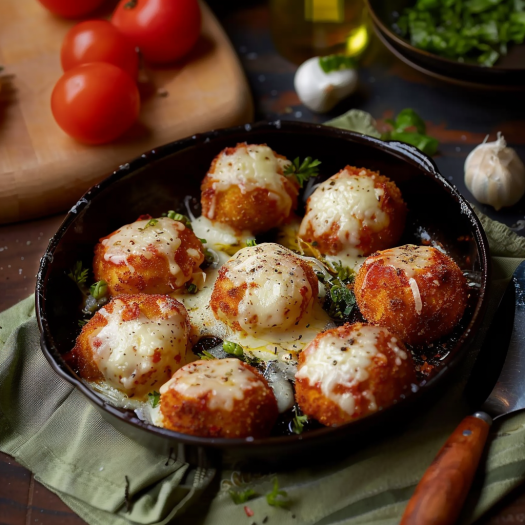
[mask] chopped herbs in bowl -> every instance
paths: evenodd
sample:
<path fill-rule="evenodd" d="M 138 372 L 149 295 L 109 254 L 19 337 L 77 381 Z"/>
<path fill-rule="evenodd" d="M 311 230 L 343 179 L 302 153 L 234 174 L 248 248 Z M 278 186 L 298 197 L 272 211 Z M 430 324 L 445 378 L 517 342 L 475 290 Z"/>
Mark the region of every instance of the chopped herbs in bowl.
<path fill-rule="evenodd" d="M 417 0 L 414 6 L 404 9 L 393 27 L 395 31 L 403 37 L 409 39 L 413 46 L 448 59 L 491 67 L 503 56 L 507 54 L 509 46 L 523 43 L 525 39 L 525 1 L 521 0 Z"/>

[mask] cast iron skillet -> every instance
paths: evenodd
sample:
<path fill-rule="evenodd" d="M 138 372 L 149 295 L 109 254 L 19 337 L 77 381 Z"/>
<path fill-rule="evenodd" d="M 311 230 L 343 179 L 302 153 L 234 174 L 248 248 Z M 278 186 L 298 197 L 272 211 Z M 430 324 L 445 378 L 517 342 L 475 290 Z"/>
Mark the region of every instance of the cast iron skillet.
<path fill-rule="evenodd" d="M 183 459 L 202 464 L 221 458 L 261 460 L 268 465 L 287 465 L 329 451 L 342 451 L 380 427 L 382 434 L 425 407 L 422 402 L 428 402 L 428 393 L 443 391 L 445 380 L 464 355 L 481 321 L 485 303 L 490 264 L 487 240 L 480 224 L 467 202 L 438 172 L 434 162 L 412 146 L 396 142 L 389 142 L 334 128 L 305 123 L 276 121 L 259 123 L 201 134 L 159 147 L 123 165 L 105 180 L 88 191 L 70 211 L 42 257 L 36 285 L 36 307 L 43 352 L 54 371 L 81 391 L 115 427 L 125 434 L 157 450 L 176 454 Z M 156 216 L 170 209 L 184 211 L 183 198 L 189 194 L 199 199 L 201 182 L 214 156 L 224 148 L 243 141 L 267 144 L 276 151 L 290 158 L 311 156 L 322 161 L 319 180 L 327 179 L 348 164 L 379 170 L 397 183 L 409 208 L 406 231 L 401 241 L 419 244 L 429 236 L 442 244 L 477 284 L 472 290 L 470 304 L 461 323 L 450 337 L 445 338 L 443 353 L 431 349 L 427 358 L 436 362 L 435 375 L 421 379 L 419 389 L 397 404 L 362 420 L 336 428 L 321 428 L 298 435 L 272 437 L 264 439 L 217 439 L 194 437 L 151 426 L 138 419 L 133 412 L 110 406 L 94 393 L 64 361 L 62 355 L 71 350 L 79 330 L 78 325 L 80 296 L 75 284 L 66 276 L 76 261 L 81 260 L 85 266 L 91 267 L 94 246 L 100 238 L 146 213 Z M 333 446 L 343 441 L 344 447 Z"/>
<path fill-rule="evenodd" d="M 511 88 L 525 88 L 525 44 L 517 45 L 510 45 L 508 54 L 500 58 L 495 66 L 487 67 L 470 63 L 463 63 L 438 56 L 429 52 L 415 47 L 408 41 L 395 32 L 394 27 L 398 16 L 406 8 L 414 5 L 416 0 L 367 0 L 368 7 L 378 35 L 385 45 L 402 60 L 419 70 L 430 75 L 452 82 L 473 86 L 492 88 L 496 86 Z"/>

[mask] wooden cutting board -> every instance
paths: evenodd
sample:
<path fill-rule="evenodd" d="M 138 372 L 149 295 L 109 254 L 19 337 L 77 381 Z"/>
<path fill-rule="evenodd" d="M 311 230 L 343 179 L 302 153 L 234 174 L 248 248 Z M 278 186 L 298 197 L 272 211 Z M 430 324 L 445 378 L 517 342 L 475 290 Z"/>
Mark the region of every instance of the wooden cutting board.
<path fill-rule="evenodd" d="M 47 11 L 35 0 L 0 0 L 0 63 L 4 68 L 0 92 L 0 223 L 15 222 L 53 213 L 69 208 L 86 190 L 109 174 L 117 166 L 159 145 L 196 133 L 252 121 L 253 113 L 250 92 L 236 55 L 225 33 L 208 7 L 201 3 L 203 19 L 201 38 L 189 56 L 172 67 L 144 70 L 146 82 L 139 82 L 142 104 L 139 121 L 121 138 L 110 144 L 99 146 L 82 145 L 66 135 L 54 121 L 50 107 L 50 98 L 53 87 L 62 73 L 59 52 L 64 35 L 75 22 L 60 19 Z"/>

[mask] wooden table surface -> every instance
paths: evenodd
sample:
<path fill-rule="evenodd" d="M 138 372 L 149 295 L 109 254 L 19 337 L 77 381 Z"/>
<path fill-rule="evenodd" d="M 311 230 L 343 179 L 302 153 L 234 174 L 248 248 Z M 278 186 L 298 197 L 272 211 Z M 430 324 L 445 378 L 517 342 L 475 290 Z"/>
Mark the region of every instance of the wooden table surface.
<path fill-rule="evenodd" d="M 223 2 L 217 0 L 211 6 L 219 17 L 239 54 L 254 95 L 257 119 L 273 118 L 322 122 L 355 106 L 370 112 L 378 119 L 387 118 L 406 107 L 413 107 L 428 123 L 428 133 L 440 139 L 440 153 L 435 159 L 443 175 L 454 183 L 471 202 L 476 202 L 463 184 L 463 165 L 466 155 L 490 133 L 493 138 L 497 131 L 502 131 L 510 145 L 525 159 L 525 109 L 522 92 L 503 93 L 491 90 L 468 90 L 427 78 L 394 58 L 373 38 L 368 50 L 364 66 L 360 71 L 360 87 L 357 93 L 326 116 L 315 115 L 301 105 L 293 89 L 293 77 L 296 67 L 277 54 L 270 38 L 268 9 L 265 3 L 234 0 Z M 61 214 L 43 219 L 0 227 L 0 312 L 32 293 L 39 259 L 65 215 Z M 34 480 L 33 476 L 8 456 L 0 454 L 0 525 L 75 525 L 85 523 L 63 504 L 60 499 Z M 525 487 L 515 492 L 477 523 L 485 525 L 525 523 Z M 488 215 L 507 224 L 519 233 L 525 233 L 525 198 L 514 208 L 497 212 L 486 206 L 479 206 Z"/>

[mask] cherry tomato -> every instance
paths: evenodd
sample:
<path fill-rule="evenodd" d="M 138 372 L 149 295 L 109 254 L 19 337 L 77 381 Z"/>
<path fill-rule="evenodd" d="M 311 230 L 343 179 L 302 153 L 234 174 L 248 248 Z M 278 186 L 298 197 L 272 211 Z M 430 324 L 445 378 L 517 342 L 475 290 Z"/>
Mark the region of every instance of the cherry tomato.
<path fill-rule="evenodd" d="M 125 36 L 120 33 L 110 22 L 103 20 L 91 20 L 82 22 L 73 27 L 66 35 L 61 48 L 61 63 L 64 71 L 85 63 L 94 62 L 108 62 L 126 71 L 135 80 L 138 73 L 138 56 L 134 47 Z"/>
<path fill-rule="evenodd" d="M 131 126 L 138 116 L 140 107 L 140 100 L 137 86 L 130 76 L 123 70 L 109 63 L 95 62 L 81 65 L 64 73 L 55 86 L 51 98 L 51 109 L 57 123 L 66 133 L 81 142 L 92 144 L 99 144 L 112 141 L 122 134 Z"/>
<path fill-rule="evenodd" d="M 39 0 L 40 3 L 54 14 L 67 18 L 79 18 L 90 13 L 102 4 L 106 0 Z"/>
<path fill-rule="evenodd" d="M 111 22 L 137 46 L 139 47 L 146 60 L 153 63 L 169 63 L 181 58 L 190 51 L 197 41 L 200 33 L 201 19 L 200 9 L 197 0 L 121 0 L 114 12 Z"/>

